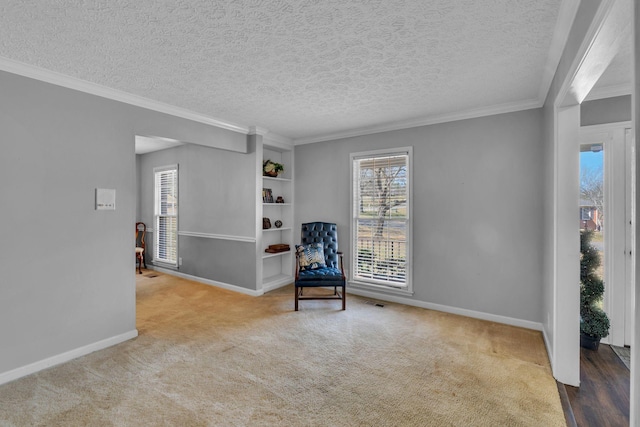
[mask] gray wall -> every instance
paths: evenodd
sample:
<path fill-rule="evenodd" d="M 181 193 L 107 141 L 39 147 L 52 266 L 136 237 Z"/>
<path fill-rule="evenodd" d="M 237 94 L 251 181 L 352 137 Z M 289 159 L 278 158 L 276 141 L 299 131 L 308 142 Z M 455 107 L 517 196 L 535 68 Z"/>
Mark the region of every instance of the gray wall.
<path fill-rule="evenodd" d="M 542 185 L 541 110 L 530 110 L 520 112 L 306 145 L 296 146 L 295 201 L 296 228 L 306 221 L 325 220 L 338 223 L 340 246 L 345 253 L 345 261 L 350 260 L 350 187 L 349 154 L 354 152 L 406 146 L 414 146 L 414 198 L 413 279 L 415 300 L 536 322 L 540 322 L 542 309 L 541 270 Z"/>
<path fill-rule="evenodd" d="M 138 217 L 153 229 L 153 200 L 154 196 L 153 168 L 173 164 L 179 164 L 179 232 L 200 233 L 255 238 L 255 153 L 245 154 L 190 144 L 137 156 L 139 160 L 140 185 L 139 190 L 140 211 Z M 182 273 L 255 290 L 256 280 L 255 243 L 235 241 L 180 235 L 178 251 L 183 263 L 178 269 Z M 147 261 L 152 260 L 153 246 L 153 233 L 147 237 Z"/>
<path fill-rule="evenodd" d="M 0 374 L 135 330 L 134 229 L 136 206 L 136 169 L 133 137 L 138 134 L 166 136 L 246 152 L 246 135 L 220 129 L 7 73 L 0 71 L 0 130 L 2 149 L 0 157 L 0 198 L 2 202 L 0 228 L 0 270 L 2 274 L 0 285 L 0 336 L 2 340 L 0 355 Z M 117 189 L 116 211 L 94 211 L 95 187 Z"/>
<path fill-rule="evenodd" d="M 580 107 L 581 122 L 581 126 L 587 126 L 594 125 L 627 121 L 631 121 L 631 95 L 621 96 L 590 101 L 583 102 Z"/>

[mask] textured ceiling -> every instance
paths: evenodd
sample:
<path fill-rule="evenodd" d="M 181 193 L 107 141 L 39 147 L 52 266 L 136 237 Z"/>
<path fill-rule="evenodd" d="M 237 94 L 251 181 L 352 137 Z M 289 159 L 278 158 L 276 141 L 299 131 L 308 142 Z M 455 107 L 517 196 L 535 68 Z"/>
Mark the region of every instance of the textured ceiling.
<path fill-rule="evenodd" d="M 0 3 L 0 56 L 240 125 L 260 127 L 292 139 L 301 139 L 503 105 L 519 105 L 538 101 L 545 84 L 545 73 L 562 0 L 239 0 L 217 1 L 205 0 L 21 0 Z"/>

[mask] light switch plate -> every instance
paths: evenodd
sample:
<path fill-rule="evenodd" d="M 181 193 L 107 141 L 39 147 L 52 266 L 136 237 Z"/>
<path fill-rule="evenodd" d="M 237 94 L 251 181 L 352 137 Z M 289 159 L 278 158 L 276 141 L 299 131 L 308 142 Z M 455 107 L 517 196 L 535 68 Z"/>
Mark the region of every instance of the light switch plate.
<path fill-rule="evenodd" d="M 106 189 L 96 188 L 96 193 L 95 197 L 96 201 L 95 210 L 115 210 L 116 190 L 114 189 Z"/>

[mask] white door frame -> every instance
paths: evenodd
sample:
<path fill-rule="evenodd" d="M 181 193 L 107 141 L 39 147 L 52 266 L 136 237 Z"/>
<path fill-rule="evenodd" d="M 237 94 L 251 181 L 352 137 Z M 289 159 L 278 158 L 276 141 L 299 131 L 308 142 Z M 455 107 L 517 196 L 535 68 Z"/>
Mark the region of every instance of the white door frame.
<path fill-rule="evenodd" d="M 633 130 L 630 122 L 630 127 L 625 129 L 626 169 L 628 178 L 627 187 L 627 204 L 626 211 L 629 216 L 625 219 L 626 229 L 625 234 L 627 237 L 625 253 L 627 259 L 626 268 L 626 275 L 628 286 L 625 296 L 625 321 L 624 344 L 630 346 L 632 342 L 634 319 L 634 293 L 636 281 L 636 231 L 635 227 L 636 221 L 636 200 L 637 198 L 635 181 L 637 166 L 636 167 L 635 141 L 633 137 Z"/>
<path fill-rule="evenodd" d="M 553 142 L 554 156 L 553 239 L 553 293 L 552 346 L 551 361 L 554 377 L 565 385 L 580 386 L 579 309 L 579 233 L 576 221 L 579 210 L 579 155 L 580 103 L 585 99 L 616 54 L 622 39 L 618 19 L 624 19 L 624 11 L 620 4 L 628 0 L 603 0 L 583 40 L 554 101 L 554 138 Z"/>
<path fill-rule="evenodd" d="M 604 212 L 604 226 L 603 230 L 605 247 L 604 260 L 604 275 L 605 291 L 603 305 L 610 319 L 611 324 L 609 336 L 603 339 L 604 343 L 620 346 L 625 345 L 625 330 L 632 320 L 628 315 L 630 308 L 627 308 L 628 295 L 632 286 L 630 272 L 633 266 L 633 261 L 629 255 L 630 243 L 628 238 L 632 230 L 630 209 L 631 205 L 631 173 L 629 169 L 632 163 L 626 154 L 625 131 L 632 126 L 630 121 L 582 127 L 580 131 L 580 145 L 595 144 L 602 144 L 604 151 L 603 174 L 605 189 Z"/>
<path fill-rule="evenodd" d="M 586 97 L 619 50 L 620 44 L 626 34 L 632 33 L 634 42 L 632 108 L 633 120 L 640 120 L 640 102 L 637 97 L 640 86 L 640 71 L 637 66 L 640 59 L 640 6 L 636 0 L 602 0 L 593 20 L 554 102 L 554 205 L 553 234 L 554 243 L 553 266 L 553 337 L 552 366 L 554 375 L 559 381 L 572 385 L 579 384 L 579 349 L 561 342 L 559 338 L 573 334 L 578 335 L 578 320 L 570 299 L 577 298 L 571 290 L 576 287 L 576 283 L 559 281 L 566 276 L 571 277 L 572 265 L 566 264 L 560 249 L 570 243 L 574 235 L 566 230 L 562 230 L 563 216 L 567 209 L 577 212 L 578 205 L 572 206 L 573 196 L 566 200 L 557 198 L 560 189 L 570 190 L 564 171 L 564 166 L 560 163 L 563 145 L 573 144 L 571 126 L 575 126 L 575 118 L 564 113 L 578 107 L 579 119 L 579 105 Z M 635 301 L 640 299 L 640 287 L 636 282 L 633 308 L 634 317 L 632 338 L 631 367 L 630 426 L 639 427 L 640 393 L 639 353 L 637 347 L 640 342 L 640 327 L 635 327 L 640 321 L 640 310 L 635 310 Z M 640 262 L 636 262 L 636 277 L 640 277 Z M 565 312 L 558 310 L 567 303 L 571 311 Z M 636 184 L 640 183 L 640 174 L 635 175 Z M 640 213 L 640 209 L 636 209 L 636 224 Z M 640 135 L 638 127 L 634 126 L 635 135 Z M 636 227 L 636 238 L 640 233 L 640 227 Z M 568 170 L 573 171 L 574 166 L 571 162 Z M 640 139 L 636 137 L 636 147 Z M 636 148 L 636 156 L 640 154 Z"/>
<path fill-rule="evenodd" d="M 577 104 L 565 107 L 554 106 L 555 113 L 554 164 L 554 214 L 553 237 L 554 241 L 553 270 L 554 291 L 553 308 L 553 345 L 552 362 L 553 374 L 558 381 L 576 387 L 580 385 L 579 309 L 579 229 L 577 220 L 579 209 L 579 192 L 580 106 Z"/>

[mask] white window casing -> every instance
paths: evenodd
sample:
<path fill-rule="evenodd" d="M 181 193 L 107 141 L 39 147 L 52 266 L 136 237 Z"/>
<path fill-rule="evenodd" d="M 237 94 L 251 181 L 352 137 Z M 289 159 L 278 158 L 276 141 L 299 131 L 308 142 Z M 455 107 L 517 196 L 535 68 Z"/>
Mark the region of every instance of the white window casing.
<path fill-rule="evenodd" d="M 352 186 L 351 197 L 351 257 L 350 284 L 361 287 L 372 288 L 404 293 L 412 293 L 412 147 L 403 147 L 394 149 L 352 153 L 351 158 Z"/>
<path fill-rule="evenodd" d="M 178 263 L 178 165 L 172 165 L 154 168 L 154 247 L 153 256 L 154 264 L 159 264 L 168 266 L 177 267 Z"/>

